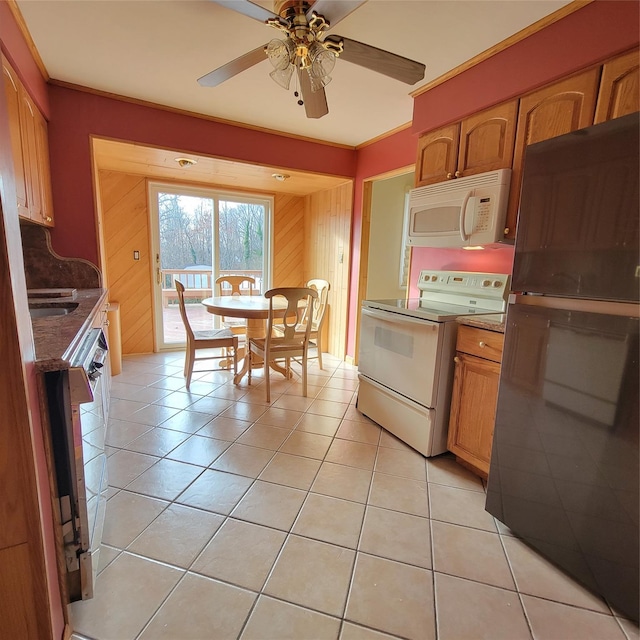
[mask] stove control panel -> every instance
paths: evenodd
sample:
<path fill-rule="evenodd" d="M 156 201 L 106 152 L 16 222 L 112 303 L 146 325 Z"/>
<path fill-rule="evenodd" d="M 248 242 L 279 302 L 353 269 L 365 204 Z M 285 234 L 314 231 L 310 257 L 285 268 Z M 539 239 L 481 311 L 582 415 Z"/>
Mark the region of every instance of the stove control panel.
<path fill-rule="evenodd" d="M 443 302 L 460 303 L 458 296 L 467 297 L 480 307 L 500 307 L 505 304 L 509 293 L 510 274 L 422 270 L 417 284 L 421 299 L 437 300 Z"/>

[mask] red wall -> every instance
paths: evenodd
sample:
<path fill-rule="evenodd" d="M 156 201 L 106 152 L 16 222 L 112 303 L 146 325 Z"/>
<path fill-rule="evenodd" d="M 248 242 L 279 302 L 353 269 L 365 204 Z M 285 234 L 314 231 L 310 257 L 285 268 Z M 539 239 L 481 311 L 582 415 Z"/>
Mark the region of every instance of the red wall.
<path fill-rule="evenodd" d="M 92 136 L 123 140 L 175 150 L 279 167 L 350 177 L 355 174 L 356 152 L 351 149 L 311 142 L 217 122 L 51 85 L 49 93 L 51 108 L 49 136 L 54 208 L 56 225 L 52 233 L 52 245 L 61 255 L 85 258 L 97 264 L 97 251 L 90 141 Z"/>

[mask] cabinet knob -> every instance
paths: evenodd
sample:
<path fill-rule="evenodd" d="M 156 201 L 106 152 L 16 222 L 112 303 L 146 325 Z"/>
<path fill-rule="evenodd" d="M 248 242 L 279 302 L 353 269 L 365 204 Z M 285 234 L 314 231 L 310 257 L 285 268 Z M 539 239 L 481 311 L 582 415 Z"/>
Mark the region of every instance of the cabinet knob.
<path fill-rule="evenodd" d="M 453 178 L 453 174 L 450 172 L 448 172 L 446 177 L 448 178 L 446 179 L 451 179 Z"/>
<path fill-rule="evenodd" d="M 45 220 L 47 221 L 45 222 L 50 222 L 54 219 L 50 216 L 46 216 Z"/>
<path fill-rule="evenodd" d="M 479 343 L 478 343 L 481 348 L 483 348 L 487 345 L 486 344 L 484 341 L 479 341 Z"/>
<path fill-rule="evenodd" d="M 460 170 L 456 171 L 454 175 L 455 175 L 456 178 L 462 177 L 460 176 L 462 175 L 460 171 L 458 171 Z"/>
<path fill-rule="evenodd" d="M 457 356 L 455 356 L 453 360 L 454 360 L 455 363 L 459 363 L 460 362 L 460 358 Z"/>

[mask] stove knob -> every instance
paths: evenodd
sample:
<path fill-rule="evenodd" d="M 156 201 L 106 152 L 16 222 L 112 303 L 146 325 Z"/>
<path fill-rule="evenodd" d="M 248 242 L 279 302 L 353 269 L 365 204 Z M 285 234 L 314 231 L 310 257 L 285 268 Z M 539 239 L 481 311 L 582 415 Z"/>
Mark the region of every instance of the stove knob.
<path fill-rule="evenodd" d="M 487 287 L 491 285 L 491 281 L 489 280 L 484 280 L 482 283 L 482 287 Z"/>
<path fill-rule="evenodd" d="M 496 288 L 500 288 L 502 286 L 502 282 L 498 280 L 496 280 L 493 282 L 493 286 Z"/>
<path fill-rule="evenodd" d="M 436 275 L 432 275 L 431 277 L 431 281 L 433 282 L 437 281 L 437 277 Z"/>

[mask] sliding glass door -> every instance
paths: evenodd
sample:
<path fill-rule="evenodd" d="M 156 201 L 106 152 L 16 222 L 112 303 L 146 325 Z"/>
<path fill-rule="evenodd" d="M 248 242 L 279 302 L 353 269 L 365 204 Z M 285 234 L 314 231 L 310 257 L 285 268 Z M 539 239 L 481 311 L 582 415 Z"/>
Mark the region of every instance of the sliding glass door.
<path fill-rule="evenodd" d="M 201 303 L 202 299 L 218 294 L 214 282 L 220 274 L 248 274 L 256 279 L 256 287 L 262 292 L 269 288 L 271 279 L 271 240 L 272 200 L 267 197 L 248 197 L 243 194 L 157 183 L 149 183 L 149 195 L 152 239 L 154 307 L 156 348 L 160 350 L 180 347 L 185 344 L 186 337 L 179 312 L 175 281 L 179 280 L 185 287 L 185 298 L 190 323 L 195 331 L 216 327 L 217 318 L 208 313 Z"/>

